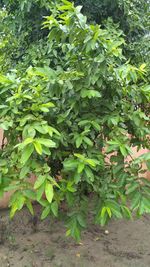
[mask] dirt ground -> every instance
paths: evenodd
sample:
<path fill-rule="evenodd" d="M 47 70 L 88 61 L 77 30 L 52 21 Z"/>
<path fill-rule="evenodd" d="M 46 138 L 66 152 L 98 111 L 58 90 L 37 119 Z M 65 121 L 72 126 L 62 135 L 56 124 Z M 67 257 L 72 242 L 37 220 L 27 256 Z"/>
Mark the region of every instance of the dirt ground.
<path fill-rule="evenodd" d="M 36 226 L 36 222 L 31 219 L 31 216 L 25 208 L 24 210 L 17 214 L 12 221 L 9 220 L 8 211 L 4 210 L 0 212 L 0 267 L 80 267 L 150 267 L 150 216 L 145 215 L 142 219 L 133 221 L 112 221 L 107 227 L 109 234 L 105 234 L 106 228 L 103 229 L 90 223 L 88 230 L 83 233 L 82 237 L 81 244 L 77 244 L 71 239 L 65 238 L 65 232 L 66 230 L 62 222 L 55 221 L 50 218 L 42 222 L 38 221 Z M 35 206 L 37 217 L 40 213 L 39 207 Z"/>

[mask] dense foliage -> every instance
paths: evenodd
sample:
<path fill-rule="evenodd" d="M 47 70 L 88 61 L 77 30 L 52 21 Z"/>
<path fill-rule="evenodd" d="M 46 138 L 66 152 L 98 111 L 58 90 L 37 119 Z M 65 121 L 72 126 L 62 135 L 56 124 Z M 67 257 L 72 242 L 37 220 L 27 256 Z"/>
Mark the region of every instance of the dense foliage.
<path fill-rule="evenodd" d="M 95 0 L 94 2 L 91 0 L 75 0 L 76 5 L 77 4 L 81 4 L 83 7 L 83 12 L 87 14 L 90 21 L 91 20 L 95 21 L 98 23 L 103 23 L 103 21 L 109 17 L 112 17 L 115 22 L 119 22 L 120 26 L 124 31 L 126 33 L 130 35 L 134 33 L 139 33 L 143 31 L 147 31 L 149 28 L 150 23 L 148 19 L 150 14 L 149 0 L 113 0 L 115 1 L 107 0 Z"/>
<path fill-rule="evenodd" d="M 4 137 L 0 157 L 0 191 L 1 197 L 5 191 L 15 190 L 10 202 L 11 212 L 11 217 L 26 204 L 33 215 L 32 201 L 37 200 L 43 208 L 41 219 L 45 218 L 50 214 L 56 216 L 61 212 L 62 203 L 65 207 L 67 219 L 68 234 L 80 240 L 80 230 L 86 227 L 86 220 L 89 213 L 93 216 L 96 223 L 103 225 L 111 218 L 131 218 L 132 211 L 136 210 L 138 216 L 150 211 L 149 203 L 150 199 L 150 182 L 141 177 L 143 172 L 141 165 L 144 160 L 150 166 L 150 154 L 148 153 L 135 160 L 132 154 L 132 147 L 149 148 L 149 119 L 150 87 L 147 81 L 146 65 L 138 59 L 138 66 L 133 66 L 122 51 L 125 46 L 124 33 L 110 18 L 104 22 L 102 27 L 95 23 L 91 24 L 87 22 L 87 18 L 81 13 L 81 8 L 66 0 L 49 3 L 49 1 L 8 1 L 4 0 L 0 15 L 1 22 L 0 59 L 1 64 L 0 85 L 0 127 L 4 129 Z M 29 178 L 32 173 L 38 178 L 33 186 L 30 182 Z"/>
<path fill-rule="evenodd" d="M 101 25 L 105 25 L 105 20 L 109 17 L 113 18 L 114 22 L 119 24 L 119 26 L 123 31 L 125 35 L 124 37 L 126 41 L 126 46 L 123 52 L 131 59 L 132 63 L 137 64 L 141 62 L 146 62 L 149 66 L 150 58 L 150 51 L 149 47 L 150 39 L 149 33 L 150 33 L 150 0 L 112 0 L 114 1 L 108 0 L 94 0 L 96 1 L 88 0 L 76 0 L 75 3 L 83 5 L 82 11 L 88 16 L 89 21 L 95 21 Z"/>

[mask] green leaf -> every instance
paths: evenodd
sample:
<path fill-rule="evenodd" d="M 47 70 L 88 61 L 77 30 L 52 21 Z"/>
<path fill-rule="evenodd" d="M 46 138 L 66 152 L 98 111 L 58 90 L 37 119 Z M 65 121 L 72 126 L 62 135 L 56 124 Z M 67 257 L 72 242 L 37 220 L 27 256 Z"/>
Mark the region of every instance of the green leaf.
<path fill-rule="evenodd" d="M 145 211 L 150 213 L 150 198 L 142 197 L 142 201 L 145 207 Z"/>
<path fill-rule="evenodd" d="M 78 161 L 74 159 L 68 159 L 63 162 L 64 169 L 68 170 L 72 170 L 76 169 L 78 165 Z"/>
<path fill-rule="evenodd" d="M 112 217 L 112 213 L 110 208 L 108 207 L 106 207 L 106 210 L 110 218 Z"/>
<path fill-rule="evenodd" d="M 87 176 L 91 182 L 94 182 L 94 175 L 91 169 L 87 166 L 86 165 L 85 169 L 84 169 Z"/>
<path fill-rule="evenodd" d="M 104 212 L 103 216 L 100 216 L 99 221 L 99 222 L 101 225 L 102 226 L 103 226 L 107 223 L 108 219 L 108 213 L 106 212 Z"/>
<path fill-rule="evenodd" d="M 137 191 L 135 191 L 135 192 L 131 199 L 131 209 L 133 210 L 137 208 L 138 208 L 139 205 L 141 200 L 141 194 Z"/>
<path fill-rule="evenodd" d="M 39 188 L 45 181 L 46 180 L 46 176 L 42 175 L 39 175 L 37 178 L 37 179 L 34 184 L 34 188 L 35 190 Z"/>
<path fill-rule="evenodd" d="M 59 216 L 58 215 L 58 204 L 55 200 L 51 205 L 51 209 L 55 217 Z"/>
<path fill-rule="evenodd" d="M 20 193 L 17 199 L 16 200 L 18 206 L 18 210 L 21 210 L 23 207 L 25 203 L 26 199 L 21 193 Z"/>
<path fill-rule="evenodd" d="M 113 215 L 117 218 L 120 219 L 122 219 L 122 215 L 120 211 L 117 210 L 119 209 L 112 208 L 111 210 Z"/>
<path fill-rule="evenodd" d="M 0 83 L 5 84 L 11 84 L 13 82 L 8 78 L 10 77 L 3 76 L 5 75 L 0 74 Z"/>
<path fill-rule="evenodd" d="M 41 220 L 44 220 L 49 214 L 51 210 L 51 209 L 50 205 L 46 207 L 43 211 L 41 215 Z"/>
<path fill-rule="evenodd" d="M 4 121 L 6 122 L 0 123 L 0 128 L 2 128 L 2 129 L 7 131 L 8 129 L 12 127 L 13 123 L 12 121 L 8 122 L 9 121 Z"/>
<path fill-rule="evenodd" d="M 78 214 L 77 217 L 78 223 L 79 223 L 81 227 L 86 228 L 86 222 L 85 218 L 82 214 Z"/>
<path fill-rule="evenodd" d="M 78 222 L 76 216 L 74 216 L 70 219 L 69 226 L 69 230 L 67 231 L 68 235 L 70 235 L 74 238 L 75 238 L 77 242 L 79 242 L 81 238 L 80 231 L 79 223 Z"/>
<path fill-rule="evenodd" d="M 139 205 L 138 212 L 139 217 L 140 216 L 146 212 L 146 208 L 144 203 L 142 199 L 141 200 L 141 201 Z"/>
<path fill-rule="evenodd" d="M 43 146 L 42 149 L 42 153 L 46 155 L 49 155 L 50 157 L 51 153 L 51 152 L 49 148 L 45 146 Z"/>
<path fill-rule="evenodd" d="M 98 165 L 100 165 L 100 162 L 98 160 L 92 159 L 87 159 L 86 161 L 90 166 L 95 167 Z"/>
<path fill-rule="evenodd" d="M 41 106 L 40 109 L 42 111 L 46 113 L 50 112 L 49 111 L 49 109 L 45 107 Z"/>
<path fill-rule="evenodd" d="M 49 131 L 47 130 L 46 129 L 43 125 L 42 125 L 34 125 L 34 129 L 40 133 L 45 134 Z"/>
<path fill-rule="evenodd" d="M 22 179 L 28 175 L 26 174 L 28 174 L 30 169 L 29 166 L 24 165 L 20 172 L 20 177 L 19 175 L 20 179 Z"/>
<path fill-rule="evenodd" d="M 36 141 L 33 142 L 35 143 L 33 143 L 36 150 L 39 155 L 42 155 L 42 147 L 40 143 Z"/>
<path fill-rule="evenodd" d="M 17 191 L 13 194 L 15 195 L 12 195 L 9 206 L 11 206 L 10 217 L 11 218 L 13 218 L 17 210 L 19 210 L 20 211 L 23 207 L 25 203 L 26 199 L 22 194 L 20 191 Z"/>
<path fill-rule="evenodd" d="M 74 177 L 73 177 L 76 185 L 77 184 L 81 181 L 81 175 L 77 173 L 75 173 Z"/>
<path fill-rule="evenodd" d="M 148 153 L 143 154 L 138 158 L 140 158 L 146 161 L 150 160 L 150 152 L 146 152 Z"/>
<path fill-rule="evenodd" d="M 137 191 L 137 190 L 139 187 L 139 183 L 134 183 L 130 185 L 129 184 L 127 191 L 126 189 L 126 193 L 127 195 L 135 191 Z"/>
<path fill-rule="evenodd" d="M 79 136 L 76 140 L 76 147 L 79 148 L 81 146 L 83 137 L 81 136 Z"/>
<path fill-rule="evenodd" d="M 90 99 L 96 97 L 96 98 L 100 98 L 101 97 L 101 93 L 95 90 L 91 90 L 93 89 L 89 90 L 83 89 L 81 92 L 81 96 L 82 98 L 86 98 L 86 97 Z"/>
<path fill-rule="evenodd" d="M 100 131 L 101 128 L 99 124 L 98 123 L 93 121 L 92 124 L 94 128 L 98 131 Z"/>
<path fill-rule="evenodd" d="M 45 194 L 47 199 L 49 203 L 51 203 L 54 195 L 53 187 L 52 184 L 51 185 L 48 181 L 45 186 Z"/>
<path fill-rule="evenodd" d="M 128 219 L 132 219 L 132 215 L 128 207 L 124 206 L 121 206 L 121 209 L 124 217 Z"/>
<path fill-rule="evenodd" d="M 24 145 L 29 145 L 27 144 L 33 143 L 33 138 L 26 138 L 23 142 Z"/>
<path fill-rule="evenodd" d="M 23 191 L 23 195 L 29 199 L 34 200 L 36 200 L 36 195 L 34 191 L 30 189 L 26 189 Z"/>
<path fill-rule="evenodd" d="M 41 144 L 45 146 L 51 148 L 49 147 L 53 148 L 56 147 L 55 141 L 54 143 L 52 140 L 48 139 L 41 138 L 37 138 L 36 141 Z"/>
<path fill-rule="evenodd" d="M 58 132 L 59 131 L 54 128 L 50 126 L 47 127 L 48 131 L 49 135 L 50 134 L 51 137 L 54 132 L 56 135 L 60 136 L 62 135 Z"/>
<path fill-rule="evenodd" d="M 34 212 L 32 204 L 30 200 L 26 200 L 26 205 L 31 214 L 34 215 Z"/>
<path fill-rule="evenodd" d="M 122 217 L 122 215 L 120 210 L 120 206 L 116 201 L 112 201 L 106 200 L 108 201 L 105 201 L 108 208 L 110 208 L 111 211 L 113 215 L 119 219 L 123 218 Z"/>
<path fill-rule="evenodd" d="M 107 210 L 105 206 L 104 206 L 101 211 L 101 217 L 105 217 L 104 216 Z"/>
<path fill-rule="evenodd" d="M 14 203 L 11 208 L 10 215 L 11 220 L 14 216 L 18 208 L 17 205 L 17 203 Z"/>
<path fill-rule="evenodd" d="M 10 184 L 10 185 L 5 187 L 4 190 L 4 191 L 8 192 L 14 190 L 18 190 L 20 188 L 20 184 Z"/>
<path fill-rule="evenodd" d="M 68 191 L 73 193 L 77 191 L 76 190 L 73 186 L 73 182 L 69 181 L 67 185 L 67 189 Z"/>
<path fill-rule="evenodd" d="M 34 151 L 34 147 L 33 144 L 30 144 L 28 145 L 23 149 L 21 157 L 21 163 L 24 164 L 28 161 Z"/>
<path fill-rule="evenodd" d="M 78 125 L 81 126 L 85 126 L 91 123 L 89 120 L 83 120 L 79 122 Z"/>
<path fill-rule="evenodd" d="M 126 149 L 125 146 L 121 145 L 120 147 L 120 151 L 123 156 L 125 157 L 129 154 L 128 153 Z"/>
<path fill-rule="evenodd" d="M 86 144 L 92 147 L 93 146 L 93 142 L 87 137 L 84 137 L 83 139 Z"/>
<path fill-rule="evenodd" d="M 77 170 L 78 174 L 82 173 L 83 169 L 84 171 L 85 164 L 81 162 L 82 163 L 78 163 L 78 167 Z"/>
<path fill-rule="evenodd" d="M 45 107 L 50 108 L 55 106 L 54 103 L 50 102 L 44 104 L 42 104 L 42 107 Z"/>
<path fill-rule="evenodd" d="M 45 189 L 45 181 L 38 189 L 36 193 L 36 197 L 37 201 L 40 201 L 44 193 Z"/>

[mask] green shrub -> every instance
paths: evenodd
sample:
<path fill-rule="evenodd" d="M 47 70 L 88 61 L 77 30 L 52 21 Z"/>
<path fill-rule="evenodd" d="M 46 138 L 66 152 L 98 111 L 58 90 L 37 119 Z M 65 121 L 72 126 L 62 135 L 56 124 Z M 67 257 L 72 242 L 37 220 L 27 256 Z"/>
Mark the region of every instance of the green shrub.
<path fill-rule="evenodd" d="M 66 206 L 67 224 L 67 234 L 79 240 L 80 236 L 80 231 L 86 227 L 86 223 L 89 213 L 93 216 L 95 223 L 105 225 L 110 218 L 131 218 L 132 212 L 136 210 L 138 216 L 150 211 L 149 203 L 150 199 L 150 182 L 139 176 L 142 172 L 141 164 L 144 160 L 150 166 L 150 154 L 148 153 L 135 160 L 132 156 L 132 147 L 149 148 L 149 122 L 148 111 L 150 99 L 150 87 L 145 81 L 146 74 L 145 65 L 138 67 L 132 66 L 122 54 L 122 49 L 125 44 L 122 32 L 109 18 L 103 30 L 99 25 L 89 25 L 80 11 L 81 7 L 76 7 L 71 3 L 65 0 L 51 6 L 51 15 L 44 18 L 43 29 L 49 32 L 45 42 L 48 50 L 44 55 L 47 59 L 46 63 L 39 62 L 34 66 L 30 66 L 24 71 L 27 60 L 24 65 L 19 62 L 15 70 L 10 70 L 8 74 L 0 73 L 0 128 L 4 128 L 4 136 L 0 158 L 0 194 L 12 190 L 16 191 L 10 199 L 11 217 L 26 204 L 33 215 L 32 201 L 36 200 L 43 208 L 41 219 L 46 218 L 50 214 L 57 217 L 61 211 L 62 203 Z M 33 186 L 29 181 L 30 173 L 36 174 L 37 180 Z M 126 160 L 127 156 L 130 160 Z"/>

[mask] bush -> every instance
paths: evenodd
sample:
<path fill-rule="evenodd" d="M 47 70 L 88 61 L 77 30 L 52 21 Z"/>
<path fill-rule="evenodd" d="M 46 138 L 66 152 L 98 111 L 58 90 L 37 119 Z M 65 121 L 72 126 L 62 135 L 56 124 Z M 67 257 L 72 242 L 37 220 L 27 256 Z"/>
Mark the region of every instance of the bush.
<path fill-rule="evenodd" d="M 24 69 L 28 60 L 23 61 L 16 64 L 16 69 L 11 70 L 6 74 L 1 72 L 0 79 L 0 110 L 0 127 L 4 129 L 4 136 L 7 140 L 7 145 L 4 138 L 0 154 L 1 160 L 0 164 L 1 168 L 0 179 L 1 184 L 0 191 L 1 197 L 5 191 L 11 190 L 15 191 L 10 201 L 11 217 L 26 204 L 32 215 L 33 213 L 32 201 L 36 200 L 43 208 L 41 219 L 45 218 L 50 214 L 57 217 L 61 213 L 62 202 L 65 206 L 67 218 L 67 234 L 79 240 L 81 230 L 86 227 L 86 222 L 89 212 L 93 216 L 95 223 L 105 225 L 110 218 L 131 218 L 132 212 L 136 210 L 138 216 L 150 211 L 149 205 L 150 197 L 150 182 L 139 176 L 142 172 L 141 164 L 144 160 L 150 166 L 150 154 L 148 153 L 135 160 L 132 156 L 132 147 L 149 148 L 149 118 L 147 114 L 150 97 L 150 87 L 145 81 L 146 74 L 145 65 L 138 67 L 132 66 L 122 54 L 122 49 L 125 44 L 122 31 L 110 19 L 106 22 L 104 30 L 98 25 L 88 24 L 85 16 L 80 12 L 81 7 L 76 7 L 70 2 L 65 0 L 56 5 L 51 4 L 51 15 L 44 18 L 43 27 L 48 34 L 47 39 L 43 41 L 48 51 L 46 49 L 47 60 L 45 64 L 38 60 L 37 66 L 29 66 L 25 72 Z M 37 180 L 33 186 L 29 181 L 30 173 L 35 173 Z M 130 156 L 130 161 L 125 159 Z"/>

